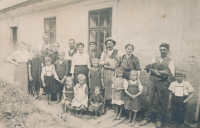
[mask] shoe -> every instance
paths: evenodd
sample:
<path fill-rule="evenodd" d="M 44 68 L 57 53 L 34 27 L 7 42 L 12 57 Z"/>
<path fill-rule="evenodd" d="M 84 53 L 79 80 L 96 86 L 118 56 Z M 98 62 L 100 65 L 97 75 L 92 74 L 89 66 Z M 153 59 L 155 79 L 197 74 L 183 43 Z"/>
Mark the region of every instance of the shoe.
<path fill-rule="evenodd" d="M 141 126 L 147 125 L 146 124 L 150 121 L 146 119 L 145 119 L 143 120 L 138 124 Z"/>
<path fill-rule="evenodd" d="M 162 124 L 162 122 L 160 121 L 156 121 L 156 128 L 161 128 Z"/>

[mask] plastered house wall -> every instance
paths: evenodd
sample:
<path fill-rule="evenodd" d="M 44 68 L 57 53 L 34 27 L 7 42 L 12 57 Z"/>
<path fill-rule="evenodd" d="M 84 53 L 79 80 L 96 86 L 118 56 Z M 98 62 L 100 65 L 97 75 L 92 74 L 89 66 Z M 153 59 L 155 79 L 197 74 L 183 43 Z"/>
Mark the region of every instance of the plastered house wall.
<path fill-rule="evenodd" d="M 34 48 L 43 44 L 42 37 L 44 30 L 44 18 L 56 16 L 56 41 L 60 43 L 62 49 L 68 51 L 68 40 L 72 38 L 77 42 L 83 42 L 85 45 L 85 52 L 89 51 L 88 50 L 88 11 L 112 7 L 112 36 L 117 42 L 115 48 L 120 50 L 125 53 L 125 46 L 128 42 L 135 46 L 134 55 L 138 57 L 141 65 L 141 69 L 144 69 L 145 65 L 149 64 L 153 57 L 159 55 L 159 47 L 160 43 L 166 43 L 170 44 L 170 49 L 169 56 L 175 63 L 176 67 L 185 69 L 187 73 L 187 80 L 191 82 L 195 90 L 195 98 L 187 105 L 191 108 L 188 113 L 188 119 L 193 120 L 196 110 L 197 99 L 198 99 L 199 76 L 200 36 L 200 18 L 199 14 L 200 10 L 200 0 L 89 0 L 87 1 L 60 7 L 52 10 L 51 7 L 47 10 L 34 11 L 30 11 L 34 7 L 28 7 L 24 10 L 28 12 L 24 14 L 18 13 L 12 15 L 12 13 L 0 19 L 0 59 L 3 60 L 12 52 L 12 44 L 10 40 L 11 33 L 10 26 L 18 26 L 18 39 L 27 42 L 31 42 Z"/>

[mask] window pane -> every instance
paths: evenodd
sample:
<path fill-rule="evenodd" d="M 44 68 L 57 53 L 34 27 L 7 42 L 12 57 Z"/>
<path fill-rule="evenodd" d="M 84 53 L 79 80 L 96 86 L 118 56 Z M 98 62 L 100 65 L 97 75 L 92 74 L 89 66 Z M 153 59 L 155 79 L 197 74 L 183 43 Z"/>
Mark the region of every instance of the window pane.
<path fill-rule="evenodd" d="M 97 31 L 92 31 L 92 29 L 89 33 L 89 42 L 97 42 L 97 38 L 98 40 L 97 35 L 98 37 Z M 98 49 L 98 48 L 97 47 L 97 49 Z"/>
<path fill-rule="evenodd" d="M 110 21 L 111 23 L 110 19 L 111 13 L 110 15 L 110 10 L 106 10 L 104 11 L 100 11 L 100 26 L 111 26 L 111 24 Z"/>
<path fill-rule="evenodd" d="M 104 30 L 100 31 L 100 50 L 102 53 L 105 48 L 105 47 L 104 43 L 106 39 L 107 38 L 111 36 L 111 31 L 109 30 Z"/>
<path fill-rule="evenodd" d="M 51 19 L 53 20 L 50 20 L 50 28 L 51 30 L 55 30 L 56 29 L 55 26 L 56 28 L 56 23 L 55 19 Z"/>
<path fill-rule="evenodd" d="M 90 12 L 89 17 L 89 27 L 97 27 L 98 25 L 98 12 Z"/>
<path fill-rule="evenodd" d="M 50 27 L 50 23 L 49 20 L 45 20 L 45 31 L 49 31 Z"/>

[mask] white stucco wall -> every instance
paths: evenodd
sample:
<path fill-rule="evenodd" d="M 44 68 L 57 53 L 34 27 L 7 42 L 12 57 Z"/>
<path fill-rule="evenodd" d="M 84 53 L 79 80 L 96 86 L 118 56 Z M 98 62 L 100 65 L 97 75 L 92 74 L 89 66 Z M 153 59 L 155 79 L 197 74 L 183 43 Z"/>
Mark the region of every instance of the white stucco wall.
<path fill-rule="evenodd" d="M 56 35 L 57 42 L 59 42 L 62 48 L 68 50 L 68 40 L 72 38 L 78 42 L 80 41 L 86 44 L 85 49 L 87 53 L 88 35 L 88 11 L 112 7 L 112 36 L 117 42 L 116 48 L 124 52 L 125 52 L 124 48 L 127 43 L 132 43 L 135 47 L 134 54 L 139 58 L 142 70 L 151 60 L 154 56 L 159 55 L 159 43 L 170 43 L 170 52 L 169 56 L 174 60 L 176 66 L 185 69 L 188 74 L 188 78 L 191 82 L 196 90 L 197 89 L 200 77 L 190 77 L 196 75 L 192 69 L 193 65 L 191 66 L 188 61 L 194 61 L 197 68 L 200 56 L 199 48 L 200 44 L 200 17 L 198 12 L 200 12 L 200 0 L 90 0 L 74 4 L 73 4 L 55 9 L 50 8 L 46 11 L 41 10 L 36 12 L 28 13 L 25 15 L 13 16 L 9 18 L 4 18 L 0 20 L 0 59 L 4 60 L 11 52 L 10 43 L 10 27 L 17 24 L 18 28 L 19 40 L 32 43 L 33 47 L 39 46 L 43 43 L 42 38 L 44 31 L 44 18 L 56 16 Z"/>

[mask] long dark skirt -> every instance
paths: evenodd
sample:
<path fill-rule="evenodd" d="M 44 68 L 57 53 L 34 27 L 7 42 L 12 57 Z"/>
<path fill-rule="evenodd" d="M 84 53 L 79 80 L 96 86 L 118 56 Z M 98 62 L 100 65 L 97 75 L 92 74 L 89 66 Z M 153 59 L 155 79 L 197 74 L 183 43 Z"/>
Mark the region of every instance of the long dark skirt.
<path fill-rule="evenodd" d="M 74 84 L 76 85 L 78 82 L 77 76 L 80 74 L 84 74 L 86 77 L 86 84 L 88 84 L 88 71 L 89 71 L 86 65 L 75 65 L 74 78 Z"/>
<path fill-rule="evenodd" d="M 130 71 L 124 70 L 123 76 L 127 81 L 130 80 Z"/>
<path fill-rule="evenodd" d="M 178 123 L 184 124 L 185 118 L 186 107 L 186 103 L 183 103 L 183 102 L 186 98 L 186 96 L 182 97 L 173 96 L 172 107 L 172 121 L 174 121 Z"/>
<path fill-rule="evenodd" d="M 26 93 L 28 94 L 28 76 L 27 67 L 27 63 L 19 63 L 16 67 L 14 73 L 14 81 L 16 81 L 20 82 L 20 83 L 22 86 L 22 90 Z"/>
<path fill-rule="evenodd" d="M 55 82 L 53 74 L 52 76 L 46 76 L 45 74 L 44 79 L 44 83 L 46 84 L 45 91 L 46 94 L 50 94 L 54 93 L 54 86 Z"/>

